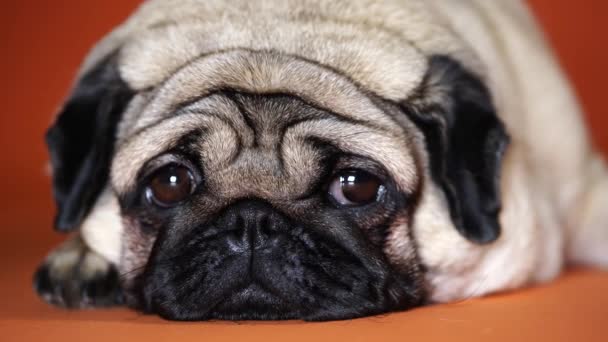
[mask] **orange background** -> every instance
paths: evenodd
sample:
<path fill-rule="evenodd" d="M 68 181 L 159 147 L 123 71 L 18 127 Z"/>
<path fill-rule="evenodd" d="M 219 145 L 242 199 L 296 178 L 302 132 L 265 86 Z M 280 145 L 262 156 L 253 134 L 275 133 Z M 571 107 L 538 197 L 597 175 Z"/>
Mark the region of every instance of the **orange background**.
<path fill-rule="evenodd" d="M 84 336 L 87 340 L 130 339 L 134 336 L 173 340 L 202 340 L 211 338 L 260 340 L 279 339 L 301 340 L 323 336 L 346 336 L 352 340 L 395 337 L 404 340 L 432 339 L 457 341 L 483 337 L 492 340 L 514 340 L 520 337 L 551 340 L 608 340 L 608 275 L 593 271 L 571 271 L 553 285 L 472 301 L 420 309 L 409 312 L 362 320 L 324 324 L 306 324 L 296 323 L 241 325 L 230 323 L 202 324 L 175 324 L 121 310 L 70 313 L 57 310 L 42 304 L 33 294 L 30 283 L 31 273 L 47 251 L 64 237 L 51 232 L 53 211 L 49 181 L 44 172 L 46 155 L 42 136 L 67 91 L 82 58 L 94 42 L 126 17 L 139 2 L 132 0 L 21 0 L 3 1 L 0 6 L 0 97 L 0 220 L 0 340 L 51 340 L 55 338 Z M 608 83 L 608 44 L 606 44 L 608 1 L 598 0 L 530 0 L 532 7 L 546 31 L 580 97 L 594 141 L 605 155 L 608 151 L 608 117 L 605 88 Z"/>

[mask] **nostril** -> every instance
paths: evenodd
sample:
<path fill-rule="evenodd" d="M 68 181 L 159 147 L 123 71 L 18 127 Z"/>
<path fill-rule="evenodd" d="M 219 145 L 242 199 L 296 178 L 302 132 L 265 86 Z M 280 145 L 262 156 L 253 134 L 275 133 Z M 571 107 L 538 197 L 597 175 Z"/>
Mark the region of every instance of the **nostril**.
<path fill-rule="evenodd" d="M 229 247 L 232 252 L 239 253 L 248 247 L 249 241 L 249 234 L 247 225 L 245 219 L 239 215 L 234 220 L 233 226 L 228 229 L 227 234 L 227 239 Z"/>
<path fill-rule="evenodd" d="M 226 238 L 229 250 L 234 253 L 239 253 L 243 251 L 243 247 L 241 239 L 236 236 L 238 235 L 234 232 L 236 231 L 233 231 L 229 232 Z"/>
<path fill-rule="evenodd" d="M 260 236 L 262 239 L 266 239 L 274 233 L 274 228 L 271 221 L 267 215 L 264 215 L 259 219 L 258 224 L 258 228 Z"/>

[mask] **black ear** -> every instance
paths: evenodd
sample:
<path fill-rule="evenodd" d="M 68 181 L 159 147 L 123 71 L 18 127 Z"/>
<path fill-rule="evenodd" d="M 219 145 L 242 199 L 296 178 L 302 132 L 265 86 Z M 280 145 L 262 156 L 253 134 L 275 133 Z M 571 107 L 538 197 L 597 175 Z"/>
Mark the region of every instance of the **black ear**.
<path fill-rule="evenodd" d="M 441 187 L 448 201 L 451 217 L 458 231 L 469 240 L 481 244 L 490 243 L 500 236 L 500 226 L 498 218 L 501 207 L 501 199 L 499 182 L 502 158 L 509 141 L 504 125 L 497 116 L 488 90 L 481 80 L 463 67 L 457 61 L 445 56 L 435 56 L 430 59 L 429 69 L 419 92 L 403 104 L 409 116 L 424 133 L 428 152 L 433 180 Z"/>
<path fill-rule="evenodd" d="M 81 78 L 53 125 L 47 132 L 46 136 L 53 172 L 53 190 L 57 208 L 57 214 L 55 220 L 55 228 L 60 231 L 67 231 L 77 228 L 86 216 L 108 181 L 110 162 L 112 157 L 117 126 L 126 107 L 134 93 L 120 77 L 116 65 L 114 56 L 110 56 Z"/>

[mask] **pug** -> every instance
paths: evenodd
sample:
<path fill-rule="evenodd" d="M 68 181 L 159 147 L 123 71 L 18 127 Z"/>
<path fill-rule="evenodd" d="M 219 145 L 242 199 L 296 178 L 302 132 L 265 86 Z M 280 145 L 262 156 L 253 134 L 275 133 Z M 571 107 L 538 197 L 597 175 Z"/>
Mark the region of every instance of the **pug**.
<path fill-rule="evenodd" d="M 571 262 L 608 267 L 608 177 L 603 160 L 592 147 L 574 96 L 526 6 L 521 1 L 450 0 L 287 0 L 150 0 L 98 44 L 86 58 L 69 97 L 46 136 L 52 165 L 53 191 L 58 210 L 54 225 L 59 232 L 72 232 L 71 237 L 48 256 L 35 274 L 35 289 L 47 302 L 69 308 L 97 307 L 122 304 L 172 320 L 338 320 L 403 310 L 426 304 L 456 301 L 552 280 Z"/>

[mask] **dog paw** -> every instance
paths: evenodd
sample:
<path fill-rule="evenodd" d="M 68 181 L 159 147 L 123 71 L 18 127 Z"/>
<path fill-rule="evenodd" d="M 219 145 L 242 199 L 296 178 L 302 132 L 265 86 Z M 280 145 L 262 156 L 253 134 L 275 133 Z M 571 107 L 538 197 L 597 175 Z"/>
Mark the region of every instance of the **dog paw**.
<path fill-rule="evenodd" d="M 89 249 L 79 239 L 75 241 L 69 241 L 50 254 L 44 263 L 39 267 L 34 276 L 34 286 L 38 294 L 48 303 L 67 308 L 80 308 L 103 307 L 119 305 L 123 303 L 123 298 L 120 283 L 119 275 L 115 267 L 102 257 Z"/>

